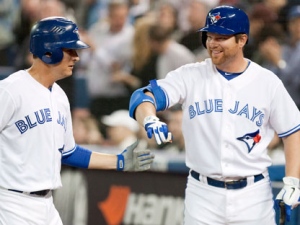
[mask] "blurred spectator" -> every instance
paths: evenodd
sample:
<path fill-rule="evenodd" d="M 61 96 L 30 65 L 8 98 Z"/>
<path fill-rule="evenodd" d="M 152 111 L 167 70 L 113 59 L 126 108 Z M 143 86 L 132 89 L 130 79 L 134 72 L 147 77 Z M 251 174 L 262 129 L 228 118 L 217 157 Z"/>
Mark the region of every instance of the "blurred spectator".
<path fill-rule="evenodd" d="M 268 63 L 268 59 L 264 57 L 260 50 L 259 46 L 264 44 L 262 43 L 271 39 L 276 39 L 276 40 L 280 45 L 285 42 L 286 36 L 286 35 L 283 30 L 281 25 L 276 22 L 274 22 L 269 24 L 265 24 L 257 35 L 257 37 L 255 40 L 255 45 L 254 43 L 251 50 L 251 60 L 261 65 L 269 64 Z M 247 48 L 249 49 L 251 47 L 251 43 Z"/>
<path fill-rule="evenodd" d="M 130 6 L 129 10 L 129 14 L 131 18 L 131 22 L 134 24 L 137 19 L 146 15 L 148 11 L 149 13 L 150 7 L 150 0 L 131 0 L 128 2 L 130 2 L 129 6 Z"/>
<path fill-rule="evenodd" d="M 288 14 L 288 38 L 284 44 L 279 43 L 275 38 L 268 38 L 267 40 L 260 44 L 260 51 L 262 55 L 270 64 L 264 66 L 268 68 L 274 72 L 280 77 L 284 84 L 287 90 L 297 105 L 300 110 L 300 73 L 299 75 L 300 67 L 300 5 L 291 8 Z"/>
<path fill-rule="evenodd" d="M 127 109 L 129 100 L 129 91 L 124 83 L 118 79 L 114 80 L 113 74 L 121 70 L 129 74 L 132 54 L 132 42 L 134 33 L 134 29 L 131 25 L 127 23 L 128 15 L 128 6 L 124 0 L 112 0 L 109 4 L 108 21 L 100 21 L 93 25 L 88 32 L 90 39 L 89 44 L 91 47 L 91 51 L 85 51 L 86 55 L 81 55 L 82 62 L 86 63 L 86 74 L 88 89 L 90 97 L 90 109 L 92 114 L 98 119 L 103 115 L 107 115 L 116 110 L 121 109 Z"/>
<path fill-rule="evenodd" d="M 201 43 L 201 36 L 199 32 L 197 32 L 197 30 L 205 25 L 206 17 L 206 15 L 208 11 L 208 5 L 205 3 L 201 1 L 197 0 L 191 0 L 188 9 L 188 21 L 190 25 L 190 29 L 185 33 L 179 41 L 179 43 L 185 46 L 196 55 L 197 61 L 201 61 L 209 56 L 208 55 L 207 51 L 203 46 Z"/>
<path fill-rule="evenodd" d="M 0 66 L 13 66 L 13 60 L 15 52 L 14 44 L 15 40 L 15 36 L 12 30 L 12 27 L 16 21 L 17 17 L 17 10 L 18 6 L 14 3 L 14 0 L 3 0 L 1 1 L 0 14 Z"/>
<path fill-rule="evenodd" d="M 167 144 L 163 150 L 174 153 L 181 153 L 185 151 L 184 138 L 182 132 L 182 122 L 183 112 L 180 106 L 181 105 L 178 105 L 171 108 L 167 111 L 167 122 L 169 130 L 172 134 L 173 136 L 172 143 Z"/>
<path fill-rule="evenodd" d="M 287 4 L 288 0 L 263 0 L 263 3 L 275 13 L 278 15 L 282 8 Z"/>
<path fill-rule="evenodd" d="M 131 74 L 139 79 L 139 86 L 141 87 L 149 85 L 149 80 L 156 79 L 157 77 L 157 71 L 156 67 L 157 59 L 157 55 L 151 48 L 149 41 L 149 28 L 155 23 L 155 19 L 150 16 L 144 16 L 136 21 L 135 26 L 135 33 L 133 41 L 133 48 L 132 67 Z"/>
<path fill-rule="evenodd" d="M 59 0 L 41 0 L 39 18 L 42 19 L 47 17 L 56 16 L 60 16 L 65 17 L 73 21 L 76 21 L 74 14 L 75 13 L 71 10 L 68 10 L 68 8 L 64 3 L 63 1 Z"/>
<path fill-rule="evenodd" d="M 88 144 L 91 145 L 99 145 L 103 143 L 103 138 L 101 133 L 99 129 L 98 128 L 98 121 L 92 116 L 81 117 L 77 116 L 78 117 L 72 117 L 73 119 L 73 131 L 75 140 L 77 144 L 84 145 Z"/>
<path fill-rule="evenodd" d="M 245 47 L 244 54 L 246 58 L 253 59 L 254 52 L 257 51 L 259 42 L 263 37 L 261 37 L 261 32 L 263 28 L 267 27 L 272 24 L 275 23 L 278 17 L 277 14 L 268 7 L 263 3 L 259 3 L 254 5 L 248 13 L 250 24 L 250 31 L 247 45 L 245 45 Z"/>
<path fill-rule="evenodd" d="M 17 70 L 25 68 L 28 68 L 31 64 L 32 57 L 29 53 L 29 36 L 31 28 L 34 24 L 34 23 L 40 19 L 41 0 L 20 0 L 20 4 L 17 21 L 14 25 L 13 30 L 15 37 L 15 42 L 18 54 L 16 54 L 16 58 L 14 60 L 14 65 Z"/>
<path fill-rule="evenodd" d="M 16 22 L 13 28 L 13 31 L 15 35 L 16 39 L 16 43 L 19 47 L 20 46 L 22 45 L 29 34 L 32 26 L 35 22 L 39 20 L 40 16 L 39 18 L 41 0 L 20 0 L 20 4 L 17 21 Z"/>
<path fill-rule="evenodd" d="M 157 78 L 160 79 L 165 77 L 168 72 L 172 71 L 185 64 L 190 63 L 196 62 L 196 57 L 189 49 L 173 40 L 170 36 L 170 30 L 169 30 L 157 23 L 149 27 L 149 32 L 150 44 L 152 49 L 155 53 L 159 55 L 157 63 Z"/>
<path fill-rule="evenodd" d="M 66 1 L 75 2 L 78 4 L 75 4 L 74 8 L 76 20 L 78 21 L 78 25 L 84 29 L 87 30 L 89 29 L 100 20 L 107 18 L 107 12 L 108 4 L 110 0 L 82 0 L 78 1 L 68 0 Z"/>
<path fill-rule="evenodd" d="M 245 11 L 249 10 L 250 7 L 251 9 L 252 4 L 264 1 L 265 0 L 255 0 L 257 1 L 245 0 L 242 1 L 238 0 L 220 0 L 219 3 L 219 5 L 229 5 L 234 6 L 240 8 Z"/>
<path fill-rule="evenodd" d="M 289 11 L 292 7 L 300 4 L 299 0 L 288 0 L 286 4 L 281 8 L 278 14 L 278 22 L 282 25 L 282 29 L 283 28 L 285 32 L 288 32 L 287 23 L 287 18 Z"/>
<path fill-rule="evenodd" d="M 127 110 L 117 110 L 110 114 L 102 117 L 101 121 L 106 127 L 107 125 L 106 132 L 107 138 L 110 144 L 120 149 L 124 149 L 128 146 L 135 142 L 137 139 L 137 133 L 139 129 L 139 126 L 137 122 L 129 116 L 129 111 Z"/>
<path fill-rule="evenodd" d="M 173 40 L 178 41 L 181 37 L 181 31 L 179 30 L 178 23 L 178 10 L 170 3 L 172 2 L 161 1 L 161 2 L 155 10 L 157 14 L 156 16 L 158 24 L 170 33 L 170 36 Z"/>
<path fill-rule="evenodd" d="M 180 31 L 183 32 L 187 32 L 190 28 L 190 26 L 188 20 L 188 16 L 189 6 L 192 1 L 195 1 L 193 0 L 163 0 L 161 1 L 156 1 L 159 2 L 166 2 L 172 4 L 172 5 L 177 11 L 177 25 Z M 196 0 L 208 6 L 209 9 L 216 7 L 218 5 L 219 5 L 220 0 Z M 157 5 L 159 4 L 158 2 Z"/>
<path fill-rule="evenodd" d="M 137 88 L 149 85 L 149 80 L 157 78 L 157 70 L 156 66 L 157 60 L 157 55 L 151 48 L 149 44 L 149 27 L 155 23 L 155 18 L 151 16 L 143 16 L 136 21 L 135 26 L 135 31 L 133 41 L 133 45 L 132 66 L 130 74 L 124 74 L 124 71 L 118 71 L 113 74 L 114 80 L 117 80 L 121 81 L 127 85 L 131 92 Z"/>

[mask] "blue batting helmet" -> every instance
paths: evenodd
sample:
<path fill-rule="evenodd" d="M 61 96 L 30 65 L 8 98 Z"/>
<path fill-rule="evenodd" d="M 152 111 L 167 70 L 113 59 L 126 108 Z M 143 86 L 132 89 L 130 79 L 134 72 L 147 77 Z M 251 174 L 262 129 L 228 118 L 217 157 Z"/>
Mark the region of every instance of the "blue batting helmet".
<path fill-rule="evenodd" d="M 63 17 L 49 17 L 39 21 L 32 27 L 30 35 L 30 52 L 34 55 L 38 57 L 47 64 L 54 64 L 58 63 L 62 60 L 63 56 L 62 48 L 71 49 L 82 49 L 90 47 L 79 39 L 78 29 L 77 25 L 73 22 Z"/>
<path fill-rule="evenodd" d="M 197 31 L 202 32 L 202 44 L 206 47 L 207 32 L 215 33 L 225 35 L 242 34 L 246 34 L 249 38 L 249 32 L 250 26 L 249 19 L 246 13 L 242 10 L 238 8 L 232 6 L 228 6 L 224 5 L 225 6 L 219 6 L 214 8 L 210 10 L 206 18 L 206 22 L 205 26 Z"/>

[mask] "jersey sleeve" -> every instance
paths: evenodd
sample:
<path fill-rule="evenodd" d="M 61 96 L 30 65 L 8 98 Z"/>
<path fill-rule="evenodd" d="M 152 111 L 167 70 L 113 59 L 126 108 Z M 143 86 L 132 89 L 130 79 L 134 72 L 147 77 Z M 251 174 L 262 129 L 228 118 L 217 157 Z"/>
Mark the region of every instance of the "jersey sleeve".
<path fill-rule="evenodd" d="M 271 108 L 270 121 L 271 125 L 274 129 L 280 138 L 285 137 L 286 137 L 300 129 L 300 113 L 295 103 L 287 91 L 282 82 L 280 82 L 280 83 L 276 89 L 274 97 L 271 103 Z"/>
<path fill-rule="evenodd" d="M 168 73 L 165 78 L 157 81 L 159 86 L 163 89 L 166 95 L 167 101 L 168 103 L 169 101 L 169 107 L 171 107 L 178 103 L 182 104 L 186 96 L 186 87 L 187 85 L 185 80 L 183 79 L 182 74 L 185 73 L 184 70 L 185 67 L 181 67 L 177 69 Z"/>
<path fill-rule="evenodd" d="M 0 117 L 0 133 L 8 123 L 11 118 L 13 114 L 15 109 L 15 105 L 13 100 L 12 98 L 7 91 L 1 88 L 0 89 L 0 100 L 1 104 Z"/>

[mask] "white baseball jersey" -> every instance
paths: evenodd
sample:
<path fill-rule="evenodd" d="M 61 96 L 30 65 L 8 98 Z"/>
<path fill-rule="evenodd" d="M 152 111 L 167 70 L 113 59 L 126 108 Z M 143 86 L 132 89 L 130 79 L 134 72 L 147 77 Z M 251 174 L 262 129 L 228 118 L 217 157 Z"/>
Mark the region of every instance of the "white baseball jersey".
<path fill-rule="evenodd" d="M 72 151 L 75 147 L 75 143 L 73 135 L 69 103 L 66 94 L 55 82 L 51 90 L 50 90 L 40 84 L 26 71 L 22 70 L 11 75 L 0 83 L 0 100 L 1 104 L 0 117 L 0 187 L 30 192 L 47 189 L 54 189 L 61 186 L 60 174 L 62 153 Z"/>
<path fill-rule="evenodd" d="M 276 75 L 253 62 L 249 66 L 243 74 L 229 81 L 218 72 L 209 58 L 200 63 L 189 64 L 169 73 L 164 80 L 158 80 L 158 85 L 164 90 L 170 107 L 177 103 L 181 103 L 183 108 L 183 119 L 182 128 L 186 146 L 186 160 L 187 166 L 203 175 L 220 179 L 231 177 L 244 177 L 262 173 L 271 165 L 271 160 L 267 154 L 267 147 L 274 135 L 275 130 L 282 138 L 300 129 L 300 116 L 299 111 L 281 82 Z"/>

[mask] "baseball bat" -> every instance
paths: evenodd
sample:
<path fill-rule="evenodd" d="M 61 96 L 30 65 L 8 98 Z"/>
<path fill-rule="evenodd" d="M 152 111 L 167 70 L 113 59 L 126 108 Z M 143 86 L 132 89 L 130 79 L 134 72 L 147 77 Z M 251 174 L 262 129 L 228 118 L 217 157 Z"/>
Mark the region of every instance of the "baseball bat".
<path fill-rule="evenodd" d="M 280 204 L 280 212 L 279 225 L 285 225 L 286 217 L 285 205 L 283 201 L 281 201 Z"/>

